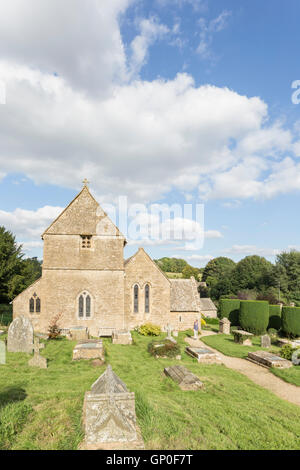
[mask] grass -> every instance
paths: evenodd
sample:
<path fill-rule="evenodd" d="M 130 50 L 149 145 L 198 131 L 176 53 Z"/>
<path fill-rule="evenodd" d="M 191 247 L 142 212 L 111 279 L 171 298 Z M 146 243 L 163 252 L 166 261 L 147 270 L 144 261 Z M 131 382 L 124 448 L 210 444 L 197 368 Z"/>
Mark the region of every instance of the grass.
<path fill-rule="evenodd" d="M 227 335 L 219 334 L 201 338 L 202 341 L 207 345 L 219 351 L 225 355 L 229 356 L 243 358 L 247 358 L 248 352 L 252 351 L 263 350 L 273 352 L 278 355 L 280 351 L 280 347 L 273 344 L 270 349 L 262 348 L 260 345 L 260 337 L 253 337 L 252 342 L 253 346 L 244 346 L 234 342 L 233 335 Z M 294 366 L 289 369 L 281 369 L 271 368 L 270 371 L 275 375 L 287 382 L 295 385 L 300 386 L 300 366 Z"/>
<path fill-rule="evenodd" d="M 300 408 L 282 400 L 266 390 L 256 385 L 246 377 L 221 365 L 201 365 L 184 353 L 184 333 L 179 333 L 179 343 L 182 349 L 182 364 L 198 375 L 205 385 L 201 391 L 181 391 L 179 387 L 162 373 L 165 367 L 179 362 L 171 359 L 154 359 L 147 351 L 147 345 L 152 340 L 133 332 L 134 344 L 130 346 L 112 345 L 110 340 L 105 340 L 107 362 L 126 384 L 129 390 L 135 392 L 137 417 L 147 449 L 298 449 L 300 436 Z M 104 370 L 104 366 L 96 368 L 88 361 L 71 361 L 74 342 L 64 339 L 48 342 L 42 354 L 50 360 L 47 370 L 28 368 L 29 355 L 18 353 L 7 353 L 7 365 L 0 366 L 0 449 L 76 449 L 82 438 L 81 419 L 84 394 Z"/>

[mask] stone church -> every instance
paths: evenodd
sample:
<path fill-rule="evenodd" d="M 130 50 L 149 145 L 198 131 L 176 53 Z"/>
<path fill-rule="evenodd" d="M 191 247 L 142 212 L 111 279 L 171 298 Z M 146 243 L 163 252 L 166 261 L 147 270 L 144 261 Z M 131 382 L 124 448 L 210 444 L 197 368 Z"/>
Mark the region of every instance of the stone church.
<path fill-rule="evenodd" d="M 141 247 L 130 259 L 124 260 L 123 252 L 126 240 L 91 194 L 86 183 L 83 189 L 41 236 L 44 242 L 44 252 L 41 278 L 25 290 L 13 300 L 13 312 L 14 318 L 22 314 L 30 319 L 36 332 L 47 332 L 50 321 L 57 315 L 61 314 L 59 324 L 62 329 L 81 326 L 88 327 L 91 336 L 110 336 L 113 330 L 131 329 L 146 322 L 150 322 L 164 327 L 168 324 L 181 331 L 192 327 L 196 318 L 200 319 L 201 304 L 195 279 L 169 279 Z"/>

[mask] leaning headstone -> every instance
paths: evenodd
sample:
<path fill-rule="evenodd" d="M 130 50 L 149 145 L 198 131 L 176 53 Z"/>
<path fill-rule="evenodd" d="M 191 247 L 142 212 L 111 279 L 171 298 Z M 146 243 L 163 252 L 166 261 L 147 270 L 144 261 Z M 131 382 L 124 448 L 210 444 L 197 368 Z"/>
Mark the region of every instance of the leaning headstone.
<path fill-rule="evenodd" d="M 292 367 L 292 362 L 285 359 L 270 352 L 259 350 L 261 351 L 252 352 L 248 352 L 248 356 L 247 359 L 257 364 L 268 368 L 272 367 L 279 368 L 288 368 Z"/>
<path fill-rule="evenodd" d="M 32 367 L 36 367 L 44 369 L 48 368 L 47 367 L 47 359 L 41 356 L 40 353 L 40 349 L 42 349 L 46 346 L 45 345 L 41 343 L 40 345 L 39 340 L 39 338 L 35 338 L 34 341 L 34 355 L 32 359 L 30 361 L 29 359 L 28 365 Z"/>
<path fill-rule="evenodd" d="M 132 344 L 132 337 L 130 331 L 124 330 L 114 330 L 112 334 L 112 343 L 115 344 L 128 345 Z"/>
<path fill-rule="evenodd" d="M 196 358 L 199 363 L 206 363 L 210 364 L 215 363 L 222 363 L 221 359 L 219 355 L 213 351 L 207 348 L 186 347 L 186 353 L 191 356 L 195 358 Z"/>
<path fill-rule="evenodd" d="M 127 390 L 126 386 L 116 374 L 112 370 L 110 364 L 105 371 L 92 386 L 90 391 L 86 392 L 85 396 L 83 414 L 83 421 L 85 434 L 85 438 L 80 448 L 88 450 L 123 449 L 143 449 L 144 445 L 136 422 L 135 403 L 135 395 Z"/>
<path fill-rule="evenodd" d="M 271 346 L 271 339 L 269 335 L 265 335 L 261 336 L 261 347 L 266 348 L 272 347 Z"/>
<path fill-rule="evenodd" d="M 6 364 L 6 350 L 5 343 L 4 341 L 0 341 L 0 365 L 2 365 Z"/>
<path fill-rule="evenodd" d="M 96 359 L 100 359 L 102 362 L 104 359 L 104 355 L 103 344 L 101 340 L 89 340 L 85 342 L 83 341 L 79 343 L 74 347 L 73 352 L 73 360 L 79 360 L 83 359 L 85 360 Z"/>
<path fill-rule="evenodd" d="M 171 326 L 168 324 L 166 329 L 167 333 L 166 341 L 167 340 L 168 340 L 174 343 L 177 343 L 175 339 L 172 335 L 172 326 Z"/>
<path fill-rule="evenodd" d="M 197 390 L 202 388 L 203 384 L 196 375 L 183 366 L 171 366 L 164 369 L 164 373 L 169 377 L 175 382 L 178 383 L 179 387 L 183 390 L 187 391 L 188 390 Z"/>
<path fill-rule="evenodd" d="M 33 347 L 33 327 L 29 319 L 24 316 L 19 316 L 11 323 L 8 330 L 7 345 L 7 352 L 17 352 L 32 353 Z"/>
<path fill-rule="evenodd" d="M 225 317 L 226 318 L 221 319 L 219 325 L 219 333 L 225 334 L 229 335 L 230 333 L 230 329 L 231 323 L 229 319 Z"/>

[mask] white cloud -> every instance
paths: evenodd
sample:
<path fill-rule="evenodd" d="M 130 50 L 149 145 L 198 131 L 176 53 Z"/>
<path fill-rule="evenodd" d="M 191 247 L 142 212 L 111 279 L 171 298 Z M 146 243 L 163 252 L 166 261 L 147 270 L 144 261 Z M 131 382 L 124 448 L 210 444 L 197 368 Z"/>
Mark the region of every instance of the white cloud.
<path fill-rule="evenodd" d="M 200 29 L 200 42 L 197 48 L 197 53 L 204 59 L 211 58 L 212 56 L 211 46 L 213 39 L 214 35 L 219 32 L 226 28 L 231 12 L 225 10 L 221 13 L 215 18 L 209 21 L 204 18 L 200 18 L 198 22 Z"/>
<path fill-rule="evenodd" d="M 130 67 L 132 75 L 136 75 L 140 70 L 146 61 L 149 47 L 156 41 L 162 38 L 171 31 L 169 29 L 166 25 L 160 23 L 157 18 L 152 17 L 149 19 L 142 19 L 139 24 L 140 34 L 135 37 L 131 43 L 130 47 L 131 49 Z"/>
<path fill-rule="evenodd" d="M 224 252 L 228 254 L 247 255 L 258 255 L 264 257 L 270 257 L 275 256 L 281 252 L 282 251 L 278 249 L 266 248 L 261 248 L 254 245 L 234 245 L 229 249 Z"/>

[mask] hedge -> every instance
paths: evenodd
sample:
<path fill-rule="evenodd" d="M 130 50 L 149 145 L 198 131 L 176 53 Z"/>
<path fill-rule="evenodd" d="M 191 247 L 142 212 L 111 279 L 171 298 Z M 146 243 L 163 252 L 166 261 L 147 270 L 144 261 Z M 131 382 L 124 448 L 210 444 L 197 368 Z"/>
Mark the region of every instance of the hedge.
<path fill-rule="evenodd" d="M 4 326 L 8 326 L 12 321 L 12 305 L 2 304 L 0 304 L 0 325 Z"/>
<path fill-rule="evenodd" d="M 256 335 L 260 335 L 265 333 L 267 329 L 269 321 L 269 303 L 266 301 L 250 301 L 246 300 L 240 302 L 240 310 L 239 319 L 240 325 L 244 330 Z"/>
<path fill-rule="evenodd" d="M 300 336 L 300 307 L 283 307 L 282 310 L 282 328 L 285 333 L 289 336 L 296 336 L 294 337 Z"/>
<path fill-rule="evenodd" d="M 219 315 L 220 319 L 225 318 L 225 317 L 229 319 L 232 325 L 237 326 L 239 325 L 239 314 L 240 302 L 242 302 L 238 299 L 220 299 L 219 302 Z"/>
<path fill-rule="evenodd" d="M 281 309 L 279 305 L 269 305 L 269 320 L 268 329 L 272 328 L 278 330 L 280 330 L 281 326 Z"/>

